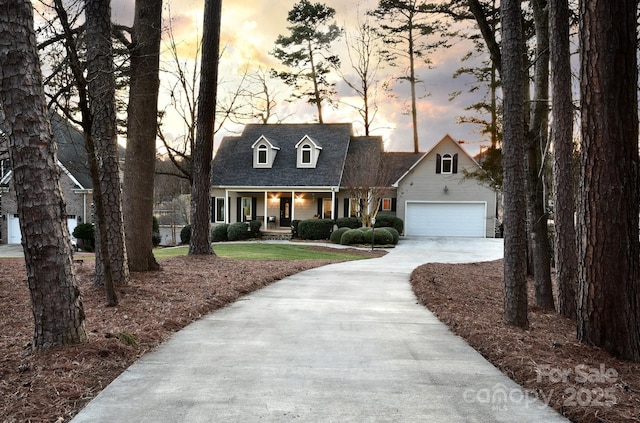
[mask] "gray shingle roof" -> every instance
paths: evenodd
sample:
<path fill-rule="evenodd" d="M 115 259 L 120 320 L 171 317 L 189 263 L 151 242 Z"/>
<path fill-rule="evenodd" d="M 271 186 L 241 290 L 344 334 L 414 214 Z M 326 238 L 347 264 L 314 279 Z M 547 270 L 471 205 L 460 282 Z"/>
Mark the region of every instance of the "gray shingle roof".
<path fill-rule="evenodd" d="M 80 184 L 82 189 L 92 189 L 92 181 L 89 169 L 87 152 L 85 146 L 85 139 L 83 133 L 72 125 L 71 123 L 54 112 L 51 118 L 51 124 L 53 135 L 58 147 L 58 159 Z"/>
<path fill-rule="evenodd" d="M 262 187 L 339 187 L 351 137 L 351 124 L 335 124 L 248 124 L 241 135 L 236 137 L 224 137 L 213 160 L 212 186 L 243 187 L 255 186 Z M 263 135 L 280 149 L 271 168 L 253 168 L 253 151 L 250 146 Z M 297 168 L 297 152 L 294 146 L 306 135 L 322 146 L 316 168 Z"/>
<path fill-rule="evenodd" d="M 391 170 L 391 183 L 395 183 L 415 164 L 426 154 L 424 153 L 394 152 L 387 152 L 382 155 L 382 159 L 385 163 L 385 167 Z"/>

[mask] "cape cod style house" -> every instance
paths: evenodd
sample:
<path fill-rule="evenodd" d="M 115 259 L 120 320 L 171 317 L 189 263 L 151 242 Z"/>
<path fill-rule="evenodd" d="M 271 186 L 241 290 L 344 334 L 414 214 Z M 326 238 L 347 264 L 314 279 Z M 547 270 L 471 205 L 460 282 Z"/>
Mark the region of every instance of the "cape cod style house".
<path fill-rule="evenodd" d="M 496 193 L 472 179 L 463 177 L 463 169 L 473 171 L 480 166 L 452 137 L 447 135 L 428 151 L 423 153 L 384 152 L 381 137 L 361 137 L 352 135 L 352 124 L 344 123 L 329 124 L 247 124 L 240 136 L 224 137 L 213 160 L 212 187 L 212 224 L 262 220 L 264 229 L 290 228 L 292 219 L 302 220 L 316 217 L 333 219 L 357 214 L 357 207 L 347 183 L 349 172 L 366 171 L 365 166 L 347 166 L 365 155 L 371 158 L 365 162 L 374 167 L 383 166 L 390 173 L 387 186 L 378 212 L 393 214 L 405 221 L 405 235 L 432 236 L 495 237 Z"/>

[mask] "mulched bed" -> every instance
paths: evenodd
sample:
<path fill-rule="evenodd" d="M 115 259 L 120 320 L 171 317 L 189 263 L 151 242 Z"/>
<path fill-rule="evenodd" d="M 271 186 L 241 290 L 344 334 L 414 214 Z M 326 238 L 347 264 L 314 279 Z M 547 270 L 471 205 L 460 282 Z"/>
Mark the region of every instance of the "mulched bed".
<path fill-rule="evenodd" d="M 419 300 L 453 331 L 464 339 L 505 374 L 574 422 L 586 423 L 599 422 L 627 422 L 640 421 L 640 364 L 614 358 L 603 350 L 576 342 L 576 323 L 555 313 L 535 308 L 532 289 L 529 296 L 530 312 L 530 328 L 525 331 L 502 322 L 503 305 L 502 289 L 503 283 L 503 261 L 499 260 L 494 262 L 463 264 L 426 264 L 415 270 L 411 278 L 413 288 Z"/>
<path fill-rule="evenodd" d="M 130 284 L 118 288 L 119 306 L 106 308 L 103 289 L 93 286 L 94 263 L 91 259 L 77 264 L 77 272 L 85 310 L 88 341 L 76 346 L 55 348 L 40 352 L 32 352 L 33 321 L 23 259 L 0 259 L 0 421 L 5 423 L 30 422 L 67 422 L 88 402 L 137 359 L 163 342 L 178 330 L 201 317 L 234 301 L 244 295 L 290 275 L 338 261 L 242 261 L 212 256 L 181 256 L 160 261 L 163 271 L 132 274 Z M 349 253 L 375 257 L 386 254 L 381 251 L 372 252 L 349 249 Z M 320 250 L 328 247 L 313 247 Z"/>

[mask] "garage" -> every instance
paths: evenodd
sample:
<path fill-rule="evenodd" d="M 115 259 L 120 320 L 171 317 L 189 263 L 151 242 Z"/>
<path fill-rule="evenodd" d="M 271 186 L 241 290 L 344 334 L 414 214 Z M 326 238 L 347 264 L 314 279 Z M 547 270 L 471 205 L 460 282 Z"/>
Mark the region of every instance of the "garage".
<path fill-rule="evenodd" d="M 12 215 L 8 215 L 8 223 L 7 244 L 21 244 L 21 234 L 18 217 L 17 213 Z"/>
<path fill-rule="evenodd" d="M 405 235 L 422 236 L 477 237 L 486 237 L 486 202 L 406 202 Z"/>
<path fill-rule="evenodd" d="M 12 215 L 8 215 L 8 225 L 7 244 L 19 244 L 22 242 L 18 214 L 14 214 Z M 67 221 L 70 235 L 71 234 L 79 222 L 75 216 L 68 217 L 67 216 Z"/>

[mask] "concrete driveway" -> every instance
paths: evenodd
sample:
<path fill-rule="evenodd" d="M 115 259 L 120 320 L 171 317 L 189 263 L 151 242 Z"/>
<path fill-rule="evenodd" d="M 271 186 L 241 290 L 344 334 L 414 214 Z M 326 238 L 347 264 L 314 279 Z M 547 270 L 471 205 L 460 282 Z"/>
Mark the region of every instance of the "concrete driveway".
<path fill-rule="evenodd" d="M 23 249 L 21 244 L 0 244 L 0 258 L 24 257 Z"/>
<path fill-rule="evenodd" d="M 468 262 L 496 259 L 502 257 L 502 239 L 420 239 L 405 239 L 385 257 L 332 265 L 299 273 L 251 294 L 180 331 L 157 350 L 146 355 L 108 386 L 73 419 L 73 423 L 92 422 L 321 422 L 566 422 L 564 418 L 524 391 L 489 363 L 416 301 L 409 284 L 409 275 L 416 266 L 426 262 Z"/>

